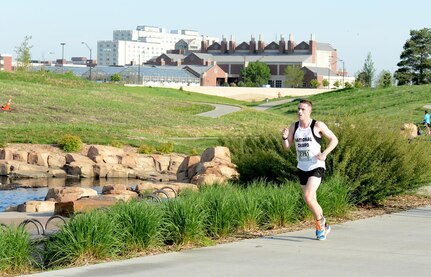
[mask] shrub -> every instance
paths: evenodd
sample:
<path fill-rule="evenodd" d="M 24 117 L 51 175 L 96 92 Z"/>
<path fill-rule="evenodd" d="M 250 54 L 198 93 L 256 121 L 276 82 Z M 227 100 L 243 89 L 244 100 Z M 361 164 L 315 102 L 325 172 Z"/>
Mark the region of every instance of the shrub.
<path fill-rule="evenodd" d="M 66 152 L 75 152 L 79 151 L 82 147 L 82 142 L 79 136 L 69 135 L 71 134 L 67 134 L 63 136 L 58 143 L 61 148 L 62 149 Z"/>
<path fill-rule="evenodd" d="M 0 225 L 0 270 L 3 274 L 8 273 L 19 273 L 28 272 L 31 266 L 34 261 L 31 255 L 33 249 L 28 232 L 23 228 L 17 228 L 13 227 L 3 228 Z"/>
<path fill-rule="evenodd" d="M 236 137 L 219 139 L 220 144 L 227 147 L 231 150 L 232 158 L 232 162 L 238 166 L 238 171 L 240 175 L 240 181 L 244 183 L 251 182 L 256 179 L 264 179 L 269 182 L 283 183 L 285 179 L 296 180 L 296 155 L 294 149 L 287 151 L 282 147 L 280 135 L 273 133 L 271 134 L 263 134 L 238 138 Z"/>
<path fill-rule="evenodd" d="M 112 146 L 118 148 L 122 148 L 124 146 L 122 142 L 118 140 L 112 140 L 110 144 Z"/>
<path fill-rule="evenodd" d="M 110 216 L 115 222 L 121 232 L 121 240 L 125 247 L 124 251 L 131 252 L 140 252 L 150 247 L 159 245 L 162 239 L 161 238 L 162 214 L 159 207 L 142 202 L 133 201 L 129 203 L 123 202 L 116 205 L 110 210 Z"/>
<path fill-rule="evenodd" d="M 398 130 L 394 130 L 381 124 L 377 129 L 374 124 L 364 121 L 354 121 L 346 119 L 341 126 L 333 129 L 340 142 L 336 149 L 328 157 L 326 164 L 329 175 L 336 174 L 347 179 L 353 188 L 352 196 L 355 203 L 376 203 L 390 196 L 414 190 L 426 183 L 431 178 L 431 172 L 429 168 L 429 159 L 430 153 L 429 146 L 422 142 L 418 141 L 409 142 L 400 135 Z"/>
<path fill-rule="evenodd" d="M 192 148 L 190 152 L 190 155 L 198 155 L 199 153 L 197 149 L 196 148 Z"/>
<path fill-rule="evenodd" d="M 313 88 L 318 88 L 320 85 L 319 81 L 316 79 L 312 79 L 310 82 L 310 86 Z"/>
<path fill-rule="evenodd" d="M 142 144 L 142 146 L 141 144 L 137 150 L 138 153 L 141 154 L 151 154 L 155 152 L 156 150 L 153 146 L 145 145 L 147 144 Z"/>
<path fill-rule="evenodd" d="M 345 88 L 348 89 L 352 88 L 353 87 L 351 83 L 349 82 L 345 82 Z"/>
<path fill-rule="evenodd" d="M 160 144 L 158 148 L 156 149 L 161 153 L 168 154 L 173 152 L 174 150 L 174 146 L 173 144 L 168 142 L 169 143 L 164 143 Z"/>
<path fill-rule="evenodd" d="M 7 146 L 7 144 L 4 140 L 0 139 L 0 148 L 3 148 Z"/>
<path fill-rule="evenodd" d="M 70 220 L 67 224 L 61 226 L 59 232 L 52 235 L 45 245 L 45 261 L 48 266 L 77 265 L 108 258 L 114 257 L 120 252 L 123 247 L 119 238 L 122 234 L 122 230 L 119 229 L 117 224 L 107 212 L 97 210 L 92 212 L 77 215 Z"/>
<path fill-rule="evenodd" d="M 317 194 L 318 201 L 322 208 L 325 213 L 325 216 L 344 216 L 350 209 L 352 205 L 352 196 L 353 188 L 351 184 L 344 178 L 338 175 L 334 175 L 325 179 L 319 187 Z"/>

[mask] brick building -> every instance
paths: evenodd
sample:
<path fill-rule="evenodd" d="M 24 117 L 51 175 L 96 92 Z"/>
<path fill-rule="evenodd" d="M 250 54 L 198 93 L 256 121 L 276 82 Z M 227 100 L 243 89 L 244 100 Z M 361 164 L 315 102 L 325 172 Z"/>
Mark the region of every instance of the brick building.
<path fill-rule="evenodd" d="M 247 67 L 250 62 L 262 62 L 268 65 L 271 75 L 268 84 L 272 87 L 285 87 L 285 76 L 284 71 L 288 65 L 298 65 L 304 72 L 304 80 L 303 87 L 310 87 L 310 80 L 317 79 L 321 84 L 324 79 L 328 79 L 331 88 L 337 80 L 341 83 L 354 81 L 354 77 L 348 77 L 343 68 L 342 72 L 337 70 L 337 51 L 328 43 L 317 42 L 313 34 L 308 42 L 303 41 L 298 44 L 295 43 L 291 34 L 288 41 L 281 36 L 279 41 L 273 41 L 267 44 L 260 35 L 258 41 L 252 36 L 249 42 L 242 42 L 237 44 L 233 37 L 228 41 L 224 36 L 220 42 L 213 42 L 210 46 L 208 41 L 204 40 L 201 43 L 200 51 L 184 51 L 185 42 L 182 42 L 183 48 L 172 51 L 179 54 L 163 54 L 149 63 L 157 65 L 192 66 L 200 66 L 204 67 L 216 64 L 223 72 L 227 74 L 227 83 L 236 83 L 241 81 L 240 72 L 242 68 Z M 202 84 L 207 84 L 211 83 L 222 84 L 218 81 L 213 80 L 211 81 L 205 80 Z"/>
<path fill-rule="evenodd" d="M 12 56 L 10 55 L 0 54 L 0 71 L 12 71 Z"/>

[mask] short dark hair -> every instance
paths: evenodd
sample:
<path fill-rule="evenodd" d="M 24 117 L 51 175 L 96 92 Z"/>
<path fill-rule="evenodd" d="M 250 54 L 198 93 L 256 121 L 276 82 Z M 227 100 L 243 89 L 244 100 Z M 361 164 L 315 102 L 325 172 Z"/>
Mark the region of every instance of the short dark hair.
<path fill-rule="evenodd" d="M 426 113 L 428 113 L 426 109 L 425 112 Z"/>
<path fill-rule="evenodd" d="M 310 100 L 306 99 L 301 99 L 299 103 L 302 104 L 308 104 L 311 108 L 312 106 L 312 102 Z"/>

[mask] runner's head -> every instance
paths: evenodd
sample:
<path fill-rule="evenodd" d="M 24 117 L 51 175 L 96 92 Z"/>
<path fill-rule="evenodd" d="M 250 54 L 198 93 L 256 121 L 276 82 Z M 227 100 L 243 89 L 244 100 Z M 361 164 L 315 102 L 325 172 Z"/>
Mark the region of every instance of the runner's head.
<path fill-rule="evenodd" d="M 310 118 L 312 109 L 312 103 L 311 101 L 306 99 L 302 99 L 299 103 L 298 108 L 298 117 L 300 120 L 302 119 L 306 120 Z"/>

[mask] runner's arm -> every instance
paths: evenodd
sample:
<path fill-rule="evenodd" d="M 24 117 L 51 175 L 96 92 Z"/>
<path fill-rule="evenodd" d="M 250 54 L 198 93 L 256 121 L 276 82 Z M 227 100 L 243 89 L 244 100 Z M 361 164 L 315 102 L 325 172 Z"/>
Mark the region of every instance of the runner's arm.
<path fill-rule="evenodd" d="M 332 131 L 328 128 L 326 124 L 320 121 L 316 122 L 316 127 L 318 127 L 319 132 L 322 136 L 328 138 L 329 142 L 325 150 L 321 153 L 316 156 L 320 160 L 326 160 L 327 155 L 338 145 L 338 139 Z"/>
<path fill-rule="evenodd" d="M 284 148 L 284 149 L 288 150 L 293 143 L 294 129 L 294 124 L 293 124 L 288 128 L 290 129 L 284 128 L 282 131 L 282 144 Z M 284 138 L 286 138 L 287 137 L 286 141 Z"/>

